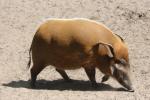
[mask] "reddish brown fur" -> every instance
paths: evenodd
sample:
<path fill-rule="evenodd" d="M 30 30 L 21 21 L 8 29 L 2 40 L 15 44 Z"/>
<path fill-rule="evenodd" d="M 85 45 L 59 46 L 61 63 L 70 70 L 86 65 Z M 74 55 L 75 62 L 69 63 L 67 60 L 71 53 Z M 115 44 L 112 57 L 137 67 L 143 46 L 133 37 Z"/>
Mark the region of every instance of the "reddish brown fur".
<path fill-rule="evenodd" d="M 111 70 L 109 66 L 113 63 L 111 60 L 104 56 L 106 56 L 108 52 L 107 48 L 102 48 L 98 49 L 98 52 L 95 56 L 95 54 L 92 50 L 94 45 L 98 43 L 103 43 L 112 45 L 114 52 L 116 61 L 118 59 L 124 58 L 127 62 L 129 61 L 128 56 L 128 51 L 127 47 L 123 41 L 111 31 L 103 25 L 93 21 L 82 19 L 71 19 L 65 20 L 55 19 L 51 19 L 42 24 L 37 31 L 33 39 L 31 48 L 32 54 L 33 66 L 31 70 L 31 74 L 33 74 L 32 76 L 36 75 L 44 68 L 48 65 L 52 65 L 56 67 L 56 69 L 60 70 L 69 69 L 76 69 L 82 67 L 86 69 L 90 69 L 90 70 L 96 67 L 97 67 L 104 73 L 108 75 L 111 75 Z"/>

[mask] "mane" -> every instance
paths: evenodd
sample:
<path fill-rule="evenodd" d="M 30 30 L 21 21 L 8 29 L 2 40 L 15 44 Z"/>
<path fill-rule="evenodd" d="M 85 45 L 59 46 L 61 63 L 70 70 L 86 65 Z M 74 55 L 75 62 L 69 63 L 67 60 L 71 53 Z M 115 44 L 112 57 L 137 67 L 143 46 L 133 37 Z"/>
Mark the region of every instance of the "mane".
<path fill-rule="evenodd" d="M 122 42 L 124 42 L 124 40 L 120 35 L 116 34 L 114 34 L 118 37 L 119 37 Z"/>

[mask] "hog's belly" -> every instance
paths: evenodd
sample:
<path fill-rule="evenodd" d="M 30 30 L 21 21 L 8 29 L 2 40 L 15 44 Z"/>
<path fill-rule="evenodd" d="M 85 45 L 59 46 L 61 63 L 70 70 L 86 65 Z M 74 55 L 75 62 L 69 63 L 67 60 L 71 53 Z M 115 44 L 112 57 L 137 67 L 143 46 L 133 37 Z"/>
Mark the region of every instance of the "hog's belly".
<path fill-rule="evenodd" d="M 61 69 L 77 69 L 85 65 L 90 63 L 91 61 L 89 56 L 78 52 L 79 53 L 75 52 L 77 53 L 73 52 L 75 53 L 68 53 L 66 54 L 62 53 L 64 54 L 58 53 L 53 55 L 53 57 L 51 54 L 51 61 L 50 59 L 49 64 Z"/>

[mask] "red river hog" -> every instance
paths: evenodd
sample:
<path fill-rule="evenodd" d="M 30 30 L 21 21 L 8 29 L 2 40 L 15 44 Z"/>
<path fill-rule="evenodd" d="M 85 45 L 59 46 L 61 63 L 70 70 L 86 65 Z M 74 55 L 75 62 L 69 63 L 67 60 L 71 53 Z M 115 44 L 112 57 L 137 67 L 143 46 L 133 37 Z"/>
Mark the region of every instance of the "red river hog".
<path fill-rule="evenodd" d="M 96 87 L 97 85 L 95 78 L 95 69 L 98 68 L 104 75 L 103 79 L 102 77 L 102 82 L 107 81 L 109 77 L 113 77 L 115 79 L 123 86 L 129 91 L 134 91 L 132 87 L 132 86 L 129 74 L 130 68 L 129 59 L 128 48 L 124 41 L 120 36 L 115 34 L 109 29 L 105 26 L 97 22 L 91 20 L 85 19 L 50 19 L 48 20 L 42 24 L 40 26 L 37 30 L 32 42 L 29 53 L 30 57 L 28 65 L 30 68 L 31 58 L 31 53 L 32 55 L 33 66 L 31 68 L 31 87 L 34 89 L 37 76 L 46 66 L 51 65 L 55 67 L 57 72 L 59 72 L 62 77 L 67 81 L 71 81 L 71 80 L 66 73 L 65 70 L 72 70 L 77 69 L 82 67 L 84 68 L 87 75 L 92 84 L 92 86 Z"/>

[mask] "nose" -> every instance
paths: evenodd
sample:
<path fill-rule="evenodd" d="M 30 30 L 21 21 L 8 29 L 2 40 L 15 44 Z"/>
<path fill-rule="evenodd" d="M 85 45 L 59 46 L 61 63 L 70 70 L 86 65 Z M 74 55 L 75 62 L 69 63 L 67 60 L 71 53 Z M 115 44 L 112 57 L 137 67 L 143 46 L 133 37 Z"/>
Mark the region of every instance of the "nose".
<path fill-rule="evenodd" d="M 121 84 L 126 88 L 127 88 L 129 92 L 134 92 L 134 87 L 133 89 L 132 85 L 124 84 L 126 85 Z"/>
<path fill-rule="evenodd" d="M 117 81 L 123 86 L 130 92 L 134 92 L 134 89 L 131 83 L 130 79 L 124 79 L 126 80 L 120 79 Z"/>
<path fill-rule="evenodd" d="M 127 90 L 130 92 L 134 92 L 134 89 L 129 89 L 131 90 Z"/>
<path fill-rule="evenodd" d="M 128 86 L 123 86 L 128 89 L 129 92 L 134 92 L 134 89 L 131 84 L 131 86 L 126 85 Z"/>

